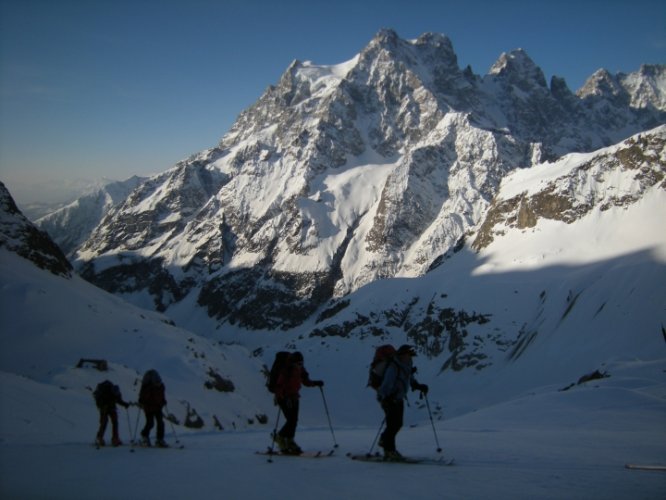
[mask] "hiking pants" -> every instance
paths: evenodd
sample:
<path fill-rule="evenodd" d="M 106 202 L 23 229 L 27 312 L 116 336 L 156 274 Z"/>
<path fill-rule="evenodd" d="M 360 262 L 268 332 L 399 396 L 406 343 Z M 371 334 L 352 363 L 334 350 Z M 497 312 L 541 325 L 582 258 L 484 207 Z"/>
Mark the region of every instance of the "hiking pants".
<path fill-rule="evenodd" d="M 381 436 L 381 440 L 380 442 L 385 451 L 396 451 L 395 437 L 403 425 L 404 404 L 403 400 L 398 400 L 388 399 L 381 403 L 385 414 L 386 427 Z"/>
<path fill-rule="evenodd" d="M 152 411 L 144 410 L 146 419 L 146 423 L 141 433 L 144 438 L 148 438 L 151 430 L 152 430 L 155 420 L 157 425 L 156 436 L 158 441 L 164 439 L 164 424 L 163 417 L 161 409 L 156 411 Z"/>
<path fill-rule="evenodd" d="M 286 422 L 279 432 L 280 436 L 293 439 L 295 435 L 299 414 L 299 398 L 285 398 L 279 400 L 278 403 L 285 417 Z"/>
<path fill-rule="evenodd" d="M 115 406 L 110 409 L 100 409 L 100 420 L 99 427 L 97 435 L 98 438 L 102 439 L 105 433 L 108 421 L 110 418 L 112 425 L 112 435 L 113 439 L 118 439 L 118 421 L 117 412 Z"/>

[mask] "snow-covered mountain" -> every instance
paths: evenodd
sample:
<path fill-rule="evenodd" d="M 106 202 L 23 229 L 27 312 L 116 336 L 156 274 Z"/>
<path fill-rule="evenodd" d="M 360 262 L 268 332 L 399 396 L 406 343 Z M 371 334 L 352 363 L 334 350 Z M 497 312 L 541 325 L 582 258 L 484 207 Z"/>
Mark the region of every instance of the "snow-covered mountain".
<path fill-rule="evenodd" d="M 143 372 L 154 367 L 162 374 L 169 393 L 169 412 L 179 424 L 196 428 L 242 428 L 267 422 L 266 414 L 271 405 L 263 386 L 262 363 L 242 347 L 221 345 L 174 326 L 172 320 L 152 311 L 141 310 L 94 286 L 72 273 L 71 266 L 55 243 L 22 215 L 4 185 L 0 184 L 0 338 L 0 371 L 4 380 L 11 373 L 9 386 L 14 387 L 22 376 L 36 383 L 62 388 L 90 407 L 91 390 L 106 377 L 120 385 L 127 401 L 136 401 L 138 388 Z"/>
<path fill-rule="evenodd" d="M 99 224 L 104 216 L 115 206 L 126 199 L 130 192 L 147 179 L 138 176 L 134 176 L 124 181 L 114 181 L 99 185 L 74 201 L 37 219 L 35 224 L 49 234 L 67 256 L 71 256 L 89 237 L 92 232 Z"/>
<path fill-rule="evenodd" d="M 547 385 L 605 368 L 621 359 L 662 359 L 666 336 L 666 235 L 663 218 L 666 213 L 666 126 L 593 153 L 568 155 L 555 162 L 516 171 L 505 177 L 483 224 L 476 233 L 438 260 L 423 278 L 381 280 L 335 302 L 314 321 L 304 324 L 302 331 L 309 338 L 329 342 L 333 339 L 373 338 L 376 344 L 385 340 L 412 342 L 432 363 L 429 377 L 439 377 L 450 393 L 457 392 L 456 383 L 478 381 L 470 400 L 500 400 L 519 387 L 527 391 L 532 384 Z M 459 411 L 472 409 L 461 401 Z"/>
<path fill-rule="evenodd" d="M 401 40 L 394 31 L 382 30 L 355 58 L 333 67 L 295 61 L 274 85 L 240 116 L 218 146 L 195 155 L 138 186 L 124 201 L 111 210 L 76 253 L 76 266 L 85 278 L 138 304 L 166 311 L 180 304 L 197 304 L 220 324 L 227 322 L 255 329 L 296 328 L 327 303 L 382 278 L 421 276 L 482 222 L 503 178 L 510 172 L 556 159 L 569 152 L 589 152 L 665 122 L 665 66 L 644 66 L 636 73 L 614 76 L 601 70 L 576 95 L 557 77 L 548 86 L 542 72 L 522 49 L 502 54 L 486 76 L 477 76 L 470 68 L 460 69 L 450 39 L 438 34 L 426 34 L 413 41 Z"/>

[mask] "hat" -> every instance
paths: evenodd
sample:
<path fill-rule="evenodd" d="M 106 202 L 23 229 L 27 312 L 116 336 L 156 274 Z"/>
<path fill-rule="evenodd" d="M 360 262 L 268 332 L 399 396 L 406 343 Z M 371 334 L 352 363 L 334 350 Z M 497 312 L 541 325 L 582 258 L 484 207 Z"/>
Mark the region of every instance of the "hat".
<path fill-rule="evenodd" d="M 400 346 L 397 351 L 397 355 L 408 354 L 413 357 L 417 355 L 414 346 L 408 345 L 409 344 L 405 344 L 401 346 Z"/>

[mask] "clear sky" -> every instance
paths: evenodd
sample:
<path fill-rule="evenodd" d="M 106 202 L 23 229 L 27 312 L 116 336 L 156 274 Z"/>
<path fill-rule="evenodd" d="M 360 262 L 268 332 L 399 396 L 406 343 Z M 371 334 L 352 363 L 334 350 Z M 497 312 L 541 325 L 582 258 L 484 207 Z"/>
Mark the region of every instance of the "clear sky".
<path fill-rule="evenodd" d="M 0 0 L 0 177 L 19 203 L 50 201 L 64 195 L 63 187 L 82 179 L 111 178 L 121 180 L 135 174 L 144 175 L 164 171 L 183 158 L 217 144 L 240 112 L 257 100 L 268 85 L 274 84 L 293 59 L 310 60 L 318 64 L 336 64 L 352 58 L 384 27 L 395 29 L 401 38 L 412 39 L 429 30 L 450 36 L 461 67 L 470 65 L 475 73 L 484 76 L 501 53 L 522 47 L 549 78 L 554 75 L 563 77 L 575 92 L 593 72 L 602 67 L 614 73 L 637 71 L 642 63 L 666 63 L 666 0 L 339 0 L 333 1 L 293 0 Z"/>

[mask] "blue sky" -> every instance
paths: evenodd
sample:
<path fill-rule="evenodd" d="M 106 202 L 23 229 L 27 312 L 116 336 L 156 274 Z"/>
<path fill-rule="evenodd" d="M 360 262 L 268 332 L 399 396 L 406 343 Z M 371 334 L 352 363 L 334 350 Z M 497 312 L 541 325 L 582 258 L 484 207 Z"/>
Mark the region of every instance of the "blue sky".
<path fill-rule="evenodd" d="M 293 59 L 310 60 L 318 64 L 334 64 L 348 60 L 361 51 L 380 28 L 393 28 L 407 40 L 429 31 L 446 34 L 451 39 L 461 67 L 470 64 L 474 72 L 483 76 L 501 53 L 522 47 L 549 78 L 554 75 L 564 77 L 572 90 L 577 90 L 592 73 L 602 67 L 614 73 L 637 71 L 641 63 L 666 63 L 666 2 L 654 0 L 468 0 L 462 1 L 342 0 L 325 2 L 297 0 L 181 0 L 0 0 L 0 177 L 19 203 L 50 201 L 66 195 L 65 187 L 79 180 L 105 177 L 119 179 L 164 171 L 183 158 L 217 144 L 241 111 L 256 101 L 269 84 L 274 84 Z"/>

